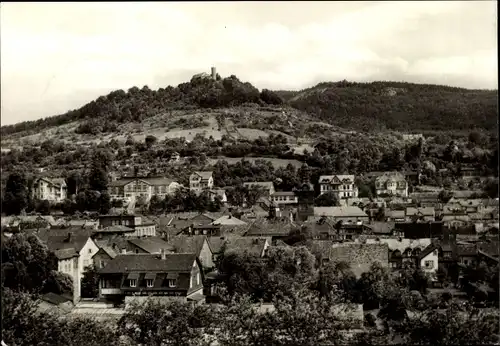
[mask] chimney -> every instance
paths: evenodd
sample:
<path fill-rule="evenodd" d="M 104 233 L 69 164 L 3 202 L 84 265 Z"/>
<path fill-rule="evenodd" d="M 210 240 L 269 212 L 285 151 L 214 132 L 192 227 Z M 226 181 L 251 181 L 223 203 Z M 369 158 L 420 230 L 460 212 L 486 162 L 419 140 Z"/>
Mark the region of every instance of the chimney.
<path fill-rule="evenodd" d="M 72 236 L 71 232 L 68 232 L 67 238 L 67 242 L 71 242 L 72 238 Z"/>
<path fill-rule="evenodd" d="M 216 80 L 216 67 L 211 67 L 211 75 L 213 80 Z"/>
<path fill-rule="evenodd" d="M 164 248 L 163 247 L 160 251 L 161 258 L 162 260 L 166 260 L 166 253 Z"/>

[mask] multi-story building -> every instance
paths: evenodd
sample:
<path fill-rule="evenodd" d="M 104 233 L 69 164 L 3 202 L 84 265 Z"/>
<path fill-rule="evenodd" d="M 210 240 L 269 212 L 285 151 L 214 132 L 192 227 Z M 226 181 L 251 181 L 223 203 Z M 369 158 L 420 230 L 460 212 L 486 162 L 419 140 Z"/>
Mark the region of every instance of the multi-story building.
<path fill-rule="evenodd" d="M 182 185 L 168 178 L 160 177 L 135 177 L 131 178 L 124 178 L 110 182 L 109 188 L 110 196 L 116 199 L 122 199 L 135 200 L 140 197 L 146 198 L 144 199 L 148 202 L 154 194 L 160 197 L 168 195 L 173 195 L 178 189 L 182 188 Z"/>
<path fill-rule="evenodd" d="M 408 197 L 408 184 L 406 180 L 404 175 L 398 172 L 386 172 L 375 179 L 375 183 L 376 195 L 381 196 L 387 195 L 393 196 Z"/>
<path fill-rule="evenodd" d="M 267 198 L 275 193 L 274 185 L 273 182 L 269 181 L 266 182 L 247 182 L 243 183 L 243 186 L 249 189 L 260 189 L 264 191 Z"/>
<path fill-rule="evenodd" d="M 279 191 L 281 192 L 275 192 L 275 193 L 271 195 L 271 200 L 277 204 L 279 205 L 282 204 L 297 204 L 298 202 L 298 196 L 292 191 L 283 191 L 285 192 Z"/>
<path fill-rule="evenodd" d="M 190 175 L 190 190 L 195 192 L 197 193 L 201 192 L 206 189 L 213 189 L 214 183 L 213 176 L 213 172 L 209 171 L 197 171 Z"/>
<path fill-rule="evenodd" d="M 93 232 L 97 234 L 103 234 L 108 233 L 123 234 L 131 237 L 152 236 L 156 236 L 156 224 L 153 222 L 137 215 L 101 215 L 99 218 L 99 229 Z M 124 226 L 121 230 L 118 226 Z"/>
<path fill-rule="evenodd" d="M 61 178 L 39 178 L 34 182 L 33 189 L 33 198 L 41 200 L 47 200 L 51 202 L 59 202 L 65 200 L 67 197 L 67 187 L 65 179 Z"/>
<path fill-rule="evenodd" d="M 355 185 L 354 179 L 355 179 L 354 175 L 324 175 L 319 177 L 320 193 L 321 194 L 328 192 L 333 192 L 337 194 L 339 198 L 358 198 L 358 189 Z"/>
<path fill-rule="evenodd" d="M 86 268 L 92 265 L 93 261 L 92 257 L 100 250 L 91 237 L 91 231 L 78 227 L 72 227 L 65 229 L 60 229 L 40 230 L 36 235 L 47 245 L 50 250 L 54 252 L 58 261 L 58 271 L 68 274 L 73 278 L 73 286 L 74 303 L 79 302 L 81 295 L 81 287 L 80 283 Z"/>
<path fill-rule="evenodd" d="M 162 251 L 160 255 L 154 254 L 129 254 L 119 255 L 109 261 L 106 266 L 99 270 L 99 293 L 101 297 L 116 300 L 124 299 L 126 305 L 134 300 L 146 299 L 150 296 L 182 300 L 198 300 L 203 298 L 203 272 L 196 254 L 173 254 Z"/>

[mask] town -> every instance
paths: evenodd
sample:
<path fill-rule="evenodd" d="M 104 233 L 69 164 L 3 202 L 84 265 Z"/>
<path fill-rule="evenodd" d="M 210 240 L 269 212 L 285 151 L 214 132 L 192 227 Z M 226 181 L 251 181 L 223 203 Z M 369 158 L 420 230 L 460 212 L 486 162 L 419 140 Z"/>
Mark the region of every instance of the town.
<path fill-rule="evenodd" d="M 207 2 L 73 3 L 5 3 L 1 4 L 2 86 L 0 162 L 2 346 L 161 346 L 500 345 L 499 213 L 498 61 L 496 3 L 491 1 L 369 2 L 307 2 Z"/>

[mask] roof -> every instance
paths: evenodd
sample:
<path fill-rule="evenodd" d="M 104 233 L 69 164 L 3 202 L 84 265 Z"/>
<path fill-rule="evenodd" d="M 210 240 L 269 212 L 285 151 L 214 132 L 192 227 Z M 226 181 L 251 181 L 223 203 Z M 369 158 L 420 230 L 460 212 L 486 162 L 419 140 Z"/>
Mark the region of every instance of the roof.
<path fill-rule="evenodd" d="M 291 191 L 278 191 L 273 194 L 273 196 L 295 196 L 295 192 Z"/>
<path fill-rule="evenodd" d="M 457 252 L 459 256 L 472 256 L 477 254 L 477 248 L 475 244 L 467 243 L 458 243 L 457 246 Z"/>
<path fill-rule="evenodd" d="M 51 184 L 58 186 L 65 186 L 66 184 L 66 180 L 63 178 L 53 178 L 41 177 L 36 181 L 43 180 Z"/>
<path fill-rule="evenodd" d="M 434 217 L 435 215 L 435 208 L 431 207 L 427 207 L 417 208 L 409 207 L 407 208 L 406 209 L 406 215 L 408 216 L 412 216 L 416 215 L 421 214 L 424 216 L 430 216 Z"/>
<path fill-rule="evenodd" d="M 389 250 L 393 251 L 397 250 L 402 253 L 408 248 L 414 249 L 417 248 L 423 249 L 432 243 L 430 238 L 414 239 L 410 239 L 402 238 L 401 240 L 394 238 L 383 238 L 378 240 L 368 238 L 370 239 L 366 239 L 367 243 L 380 243 L 387 244 Z"/>
<path fill-rule="evenodd" d="M 165 254 L 166 257 L 163 261 L 159 255 L 153 254 L 121 254 L 110 260 L 106 266 L 98 271 L 102 274 L 119 273 L 124 273 L 142 271 L 165 272 L 190 272 L 196 259 L 196 254 Z"/>
<path fill-rule="evenodd" d="M 265 248 L 266 243 L 270 246 L 270 240 L 266 238 L 252 237 L 232 237 L 225 240 L 226 251 L 246 251 L 253 254 L 260 256 L 262 255 Z"/>
<path fill-rule="evenodd" d="M 134 229 L 123 225 L 113 225 L 115 226 L 111 226 L 103 228 L 96 230 L 93 232 L 100 233 L 119 233 L 134 232 Z"/>
<path fill-rule="evenodd" d="M 68 249 L 74 249 L 74 253 L 79 253 L 91 236 L 91 231 L 80 227 L 69 227 L 71 228 L 60 229 L 40 230 L 35 233 L 39 238 L 41 240 L 46 243 L 48 247 L 51 251 L 62 250 L 68 250 L 65 252 L 61 252 L 61 256 L 70 256 L 71 251 Z M 69 233 L 72 236 L 68 237 Z"/>
<path fill-rule="evenodd" d="M 265 182 L 247 182 L 243 183 L 243 186 L 250 187 L 257 186 L 265 189 L 269 189 L 274 188 L 274 186 L 273 182 L 267 181 Z"/>
<path fill-rule="evenodd" d="M 63 304 L 63 303 L 72 302 L 72 300 L 68 298 L 57 294 L 50 292 L 41 296 L 41 299 L 46 302 L 56 305 Z"/>
<path fill-rule="evenodd" d="M 270 220 L 263 218 L 261 219 L 257 219 L 251 224 L 246 233 L 245 236 L 287 236 L 293 228 L 298 227 L 288 219 L 284 218 L 282 221 L 281 219 L 275 220 Z"/>
<path fill-rule="evenodd" d="M 115 258 L 117 255 L 116 251 L 111 247 L 109 246 L 102 246 L 101 249 L 111 258 Z"/>
<path fill-rule="evenodd" d="M 168 243 L 171 248 L 177 253 L 189 253 L 199 255 L 203 246 L 204 242 L 207 237 L 203 235 L 198 235 L 194 236 L 178 236 L 170 239 Z"/>
<path fill-rule="evenodd" d="M 424 258 L 430 254 L 434 251 L 438 249 L 437 245 L 432 243 L 430 244 L 420 252 L 419 257 L 420 260 Z"/>
<path fill-rule="evenodd" d="M 406 215 L 406 214 L 405 210 L 388 210 L 390 211 L 386 211 L 385 215 L 390 218 L 396 219 L 394 218 L 400 219 L 404 219 Z"/>
<path fill-rule="evenodd" d="M 366 213 L 358 207 L 354 206 L 344 206 L 342 207 L 314 207 L 314 215 L 317 216 L 322 216 L 322 215 L 334 217 L 369 217 Z"/>
<path fill-rule="evenodd" d="M 170 251 L 171 247 L 167 242 L 162 239 L 158 237 L 144 237 L 146 238 L 131 239 L 127 240 L 130 241 L 128 242 L 134 245 L 151 254 L 160 253 L 162 248 L 163 249 L 169 249 Z"/>
<path fill-rule="evenodd" d="M 195 174 L 201 177 L 202 180 L 206 180 L 210 179 L 211 176 L 212 178 L 213 172 L 211 171 L 196 171 L 192 174 Z"/>
<path fill-rule="evenodd" d="M 399 182 L 406 181 L 405 177 L 406 176 L 399 172 L 383 172 L 382 174 L 377 176 L 376 178 L 376 182 L 379 183 L 384 183 L 390 180 L 397 182 Z"/>
<path fill-rule="evenodd" d="M 246 225 L 247 223 L 233 216 L 229 215 L 225 215 L 212 222 L 213 225 L 229 225 L 233 226 L 242 225 Z"/>
<path fill-rule="evenodd" d="M 367 225 L 372 231 L 375 234 L 390 234 L 394 228 L 396 223 L 392 222 L 371 222 L 371 223 Z"/>
<path fill-rule="evenodd" d="M 78 253 L 76 252 L 75 248 L 68 248 L 66 249 L 54 250 L 54 253 L 56 257 L 60 260 L 64 260 L 69 259 L 76 257 L 78 257 Z"/>
<path fill-rule="evenodd" d="M 117 187 L 121 187 L 126 185 L 134 181 L 142 181 L 150 185 L 156 186 L 160 186 L 170 185 L 170 184 L 175 182 L 173 179 L 164 177 L 126 177 L 128 178 L 123 178 L 110 182 L 109 186 Z"/>
<path fill-rule="evenodd" d="M 323 183 L 333 183 L 338 182 L 339 184 L 344 182 L 347 183 L 353 183 L 355 179 L 354 175 L 323 175 L 321 176 L 320 176 L 318 181 L 320 184 Z"/>

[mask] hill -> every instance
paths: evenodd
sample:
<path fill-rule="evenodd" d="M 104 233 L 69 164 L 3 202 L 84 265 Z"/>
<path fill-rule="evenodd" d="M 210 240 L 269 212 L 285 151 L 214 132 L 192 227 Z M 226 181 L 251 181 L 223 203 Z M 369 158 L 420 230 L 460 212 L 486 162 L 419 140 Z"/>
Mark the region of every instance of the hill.
<path fill-rule="evenodd" d="M 127 134 L 132 133 L 143 138 L 151 133 L 140 130 L 151 127 L 155 136 L 163 134 L 167 137 L 188 137 L 202 132 L 219 139 L 224 135 L 246 138 L 245 134 L 238 133 L 238 129 L 250 128 L 258 131 L 245 131 L 251 138 L 277 131 L 290 136 L 301 137 L 307 133 L 304 123 L 328 129 L 332 126 L 361 131 L 395 130 L 405 132 L 446 131 L 478 129 L 495 130 L 497 126 L 497 91 L 471 90 L 444 86 L 393 82 L 354 83 L 345 81 L 333 83 L 322 83 L 301 91 L 281 91 L 259 90 L 250 84 L 242 82 L 234 75 L 226 78 L 214 80 L 206 76 L 195 76 L 191 80 L 176 87 L 169 86 L 155 91 L 145 86 L 141 89 L 134 87 L 126 91 L 118 90 L 92 101 L 80 108 L 61 115 L 1 127 L 1 134 L 5 140 L 17 140 L 31 135 L 33 140 L 37 141 L 37 135 L 44 131 L 50 136 L 57 132 L 80 135 L 70 139 L 80 141 L 87 135 L 100 138 L 116 138 L 121 133 Z M 164 134 L 173 130 L 174 134 Z"/>
<path fill-rule="evenodd" d="M 465 130 L 477 128 L 497 131 L 497 106 L 498 90 L 472 90 L 438 85 L 416 84 L 400 82 L 388 82 L 356 83 L 344 81 L 335 83 L 321 83 L 311 88 L 296 92 L 278 92 L 285 100 L 289 104 L 296 109 L 312 114 L 320 121 L 360 131 L 367 131 L 381 129 L 389 129 L 405 132 L 428 131 Z"/>

